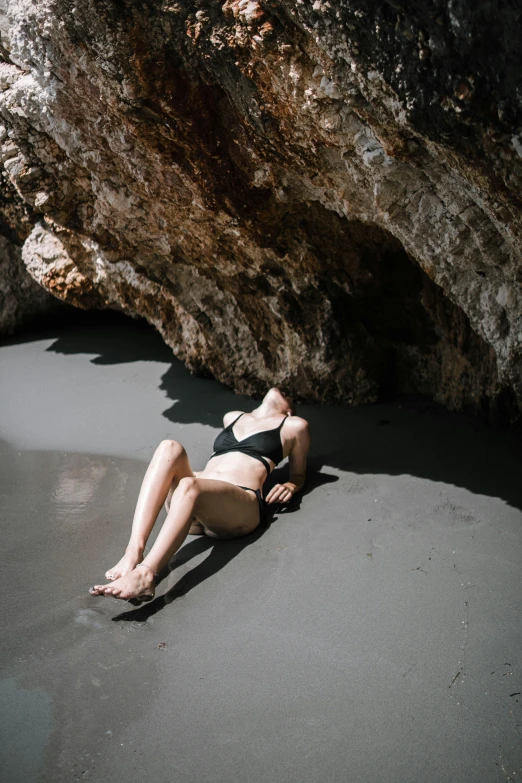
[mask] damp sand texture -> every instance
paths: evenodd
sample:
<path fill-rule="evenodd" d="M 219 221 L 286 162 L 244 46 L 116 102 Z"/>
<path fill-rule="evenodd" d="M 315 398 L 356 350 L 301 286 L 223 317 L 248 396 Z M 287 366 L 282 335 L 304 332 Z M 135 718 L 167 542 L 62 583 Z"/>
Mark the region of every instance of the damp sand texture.
<path fill-rule="evenodd" d="M 172 356 L 155 332 L 140 322 L 91 316 L 66 329 L 55 328 L 6 340 L 0 348 L 0 473 L 4 628 L 0 696 L 2 720 L 1 766 L 3 782 L 170 779 L 180 783 L 267 783 L 382 783 L 504 783 L 522 778 L 522 624 L 520 594 L 522 553 L 520 447 L 514 437 L 419 399 L 348 409 L 305 405 L 299 412 L 310 420 L 313 440 L 307 491 L 284 511 L 277 512 L 268 530 L 228 543 L 190 537 L 174 558 L 153 602 L 142 607 L 87 595 L 87 591 L 121 555 L 145 469 L 159 440 L 171 437 L 184 443 L 195 470 L 203 465 L 226 410 L 251 410 L 257 401 L 238 397 L 211 380 L 193 378 Z"/>

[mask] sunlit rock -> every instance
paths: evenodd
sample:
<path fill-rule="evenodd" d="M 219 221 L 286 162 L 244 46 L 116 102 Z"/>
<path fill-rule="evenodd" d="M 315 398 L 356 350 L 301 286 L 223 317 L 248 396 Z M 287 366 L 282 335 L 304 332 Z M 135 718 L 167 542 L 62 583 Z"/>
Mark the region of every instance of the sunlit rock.
<path fill-rule="evenodd" d="M 0 18 L 4 63 L 0 64 L 1 160 L 9 183 L 30 214 L 33 228 L 25 240 L 23 259 L 31 275 L 54 295 L 81 307 L 114 307 L 146 318 L 193 371 L 211 373 L 240 392 L 257 393 L 270 384 L 282 384 L 303 399 L 359 403 L 393 392 L 424 392 L 453 408 L 470 407 L 493 417 L 514 420 L 522 400 L 521 337 L 520 195 L 522 180 L 522 110 L 519 90 L 521 30 L 516 11 L 473 2 L 337 2 L 294 0 L 124 3 L 11 0 Z"/>

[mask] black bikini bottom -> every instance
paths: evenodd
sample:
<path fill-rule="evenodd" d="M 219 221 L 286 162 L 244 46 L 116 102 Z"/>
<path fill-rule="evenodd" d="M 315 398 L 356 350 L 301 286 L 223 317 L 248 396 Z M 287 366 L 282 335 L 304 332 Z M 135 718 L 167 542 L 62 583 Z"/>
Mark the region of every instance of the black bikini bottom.
<path fill-rule="evenodd" d="M 260 524 L 262 525 L 267 523 L 268 510 L 266 501 L 262 498 L 261 490 L 257 489 L 253 489 L 245 486 L 237 485 L 241 488 L 255 493 L 258 502 L 260 515 Z"/>

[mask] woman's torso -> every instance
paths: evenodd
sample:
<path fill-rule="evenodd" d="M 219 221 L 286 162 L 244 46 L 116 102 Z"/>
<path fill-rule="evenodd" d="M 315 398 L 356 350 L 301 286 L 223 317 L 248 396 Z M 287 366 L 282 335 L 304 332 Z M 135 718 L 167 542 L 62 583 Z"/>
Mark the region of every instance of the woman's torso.
<path fill-rule="evenodd" d="M 246 413 L 238 417 L 221 432 L 216 439 L 215 446 L 227 449 L 226 453 L 219 454 L 210 458 L 204 470 L 198 473 L 199 477 L 221 480 L 256 489 L 261 489 L 268 475 L 267 464 L 270 471 L 275 467 L 275 460 L 287 457 L 291 447 L 291 439 L 289 431 L 285 431 L 287 417 L 282 415 L 258 418 Z M 258 448 L 263 445 L 269 453 L 264 455 Z M 252 437 L 261 432 L 268 433 L 260 438 Z M 246 448 L 247 454 L 234 449 L 239 448 Z M 263 457 L 265 462 L 260 461 L 259 457 Z M 280 449 L 274 447 L 280 443 Z M 257 458 L 251 455 L 257 453 Z"/>

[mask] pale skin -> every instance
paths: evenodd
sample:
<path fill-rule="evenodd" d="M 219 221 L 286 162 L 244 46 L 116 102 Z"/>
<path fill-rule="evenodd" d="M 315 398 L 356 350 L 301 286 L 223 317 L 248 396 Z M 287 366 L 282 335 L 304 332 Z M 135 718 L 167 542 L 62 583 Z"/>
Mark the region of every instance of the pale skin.
<path fill-rule="evenodd" d="M 232 538 L 249 535 L 260 523 L 258 502 L 254 493 L 238 485 L 260 490 L 268 474 L 262 462 L 245 454 L 234 452 L 211 458 L 202 472 L 193 472 L 183 445 L 173 440 L 164 440 L 158 446 L 144 476 L 134 515 L 129 542 L 122 559 L 104 574 L 110 583 L 93 586 L 89 591 L 92 595 L 107 596 L 123 599 L 150 600 L 154 595 L 155 577 L 181 546 L 188 534 L 204 534 L 213 538 Z M 276 387 L 268 391 L 259 407 L 241 417 L 232 430 L 239 441 L 255 433 L 276 428 L 286 418 L 280 433 L 284 456 L 289 459 L 289 481 L 275 485 L 264 499 L 268 504 L 288 502 L 304 485 L 310 438 L 308 422 L 293 414 L 293 402 Z M 144 559 L 145 546 L 164 502 L 167 510 L 167 516 L 152 548 Z M 236 419 L 242 411 L 231 411 L 223 417 L 225 428 Z M 271 470 L 276 466 L 268 459 Z"/>

